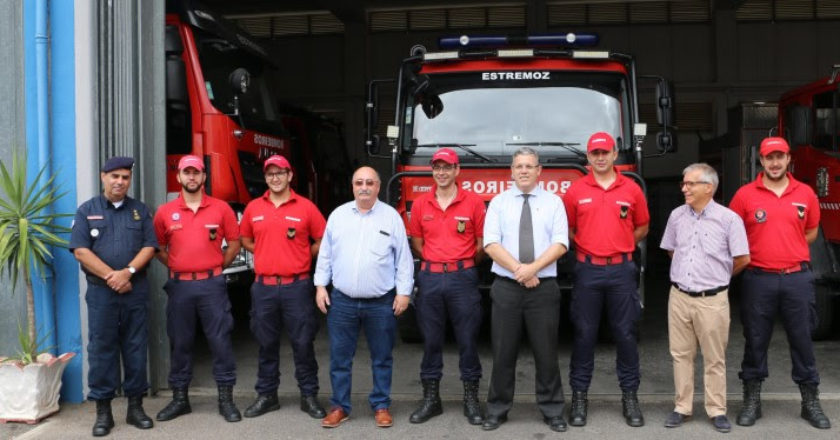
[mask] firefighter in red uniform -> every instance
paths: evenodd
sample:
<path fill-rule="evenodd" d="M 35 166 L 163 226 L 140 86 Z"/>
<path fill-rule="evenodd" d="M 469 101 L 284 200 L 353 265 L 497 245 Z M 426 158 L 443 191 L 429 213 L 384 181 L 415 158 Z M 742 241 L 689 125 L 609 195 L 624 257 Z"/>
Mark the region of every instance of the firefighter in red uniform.
<path fill-rule="evenodd" d="M 587 394 L 594 366 L 594 351 L 603 308 L 605 308 L 616 346 L 616 369 L 622 394 L 623 413 L 627 424 L 634 427 L 642 426 L 644 421 L 638 402 L 637 394 L 640 378 L 636 325 L 640 315 L 641 305 L 638 290 L 637 266 L 631 259 L 637 243 L 647 235 L 650 219 L 647 204 L 643 193 L 637 184 L 617 171 L 614 164 L 618 154 L 613 137 L 606 132 L 592 134 L 587 145 L 587 157 L 592 172 L 573 183 L 564 196 L 569 225 L 570 236 L 576 248 L 575 279 L 570 307 L 570 313 L 575 333 L 570 368 L 570 382 L 573 392 L 569 423 L 574 426 L 585 426 L 587 417 Z"/>
<path fill-rule="evenodd" d="M 229 422 L 241 421 L 241 415 L 233 402 L 232 389 L 236 381 L 236 371 L 231 336 L 233 321 L 223 268 L 230 264 L 240 250 L 239 229 L 235 215 L 228 204 L 204 193 L 203 187 L 206 177 L 202 160 L 198 156 L 186 155 L 179 161 L 177 178 L 183 189 L 178 198 L 159 207 L 154 219 L 155 230 L 160 246 L 158 257 L 169 269 L 169 278 L 164 287 L 168 296 L 166 312 L 171 364 L 168 382 L 173 391 L 173 400 L 155 416 L 158 421 L 166 421 L 191 412 L 188 396 L 188 389 L 192 376 L 192 355 L 196 325 L 200 321 L 213 357 L 213 374 L 218 386 L 218 412 Z M 227 241 L 227 248 L 222 250 L 222 240 Z"/>
<path fill-rule="evenodd" d="M 819 202 L 812 188 L 796 180 L 787 170 L 791 160 L 789 145 L 783 138 L 770 137 L 763 140 L 760 147 L 760 160 L 763 170 L 754 181 L 738 189 L 729 206 L 743 219 L 746 228 L 752 261 L 743 273 L 740 313 L 745 340 L 744 355 L 739 376 L 743 383 L 743 406 L 736 421 L 740 426 L 751 426 L 762 416 L 760 398 L 761 383 L 768 375 L 767 352 L 776 313 L 780 314 L 789 341 L 792 364 L 792 380 L 799 385 L 802 397 L 801 416 L 816 428 L 830 429 L 830 422 L 823 412 L 818 397 L 819 376 L 816 365 L 811 334 L 816 323 L 814 277 L 810 267 L 809 245 L 817 238 L 820 216 Z"/>
<path fill-rule="evenodd" d="M 244 212 L 241 224 L 241 239 L 243 247 L 254 254 L 255 280 L 251 288 L 251 330 L 259 344 L 258 378 L 256 383 L 257 399 L 244 413 L 244 417 L 255 417 L 280 408 L 277 392 L 279 384 L 279 346 L 281 329 L 285 328 L 294 355 L 295 375 L 301 395 L 301 410 L 315 418 L 322 418 L 327 414 L 318 401 L 318 366 L 315 356 L 313 342 L 318 330 L 318 323 L 315 312 L 314 289 L 310 273 L 312 257 L 317 254 L 327 221 L 313 203 L 297 194 L 289 187 L 294 174 L 289 163 L 283 156 L 275 155 L 264 161 L 264 174 L 268 189 L 264 195 L 250 202 Z"/>
<path fill-rule="evenodd" d="M 483 235 L 485 208 L 483 201 L 474 193 L 459 188 L 456 179 L 459 173 L 459 158 L 453 149 L 442 148 L 433 155 L 431 162 L 435 184 L 430 191 L 417 199 L 412 207 L 409 228 L 413 251 L 423 259 L 417 276 L 418 292 L 415 302 L 417 321 L 424 338 L 424 352 L 420 375 L 423 388 L 423 400 L 421 405 L 410 417 L 411 423 L 422 423 L 442 412 L 439 388 L 443 365 L 442 352 L 448 315 L 453 327 L 460 354 L 460 377 L 464 384 L 464 414 L 470 424 L 480 425 L 483 421 L 477 394 L 482 371 L 477 350 L 477 339 L 482 317 L 481 296 L 478 287 L 478 275 L 476 263 L 483 253 Z"/>

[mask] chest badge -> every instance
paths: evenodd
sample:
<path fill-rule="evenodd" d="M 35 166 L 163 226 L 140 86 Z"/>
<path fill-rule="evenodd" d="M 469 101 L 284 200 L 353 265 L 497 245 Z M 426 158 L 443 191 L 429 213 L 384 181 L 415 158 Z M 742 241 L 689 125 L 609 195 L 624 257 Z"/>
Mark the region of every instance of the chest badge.
<path fill-rule="evenodd" d="M 212 241 L 216 240 L 217 236 L 217 229 L 215 228 L 210 228 L 209 231 L 209 237 L 210 241 Z"/>
<path fill-rule="evenodd" d="M 97 238 L 100 234 L 100 232 L 98 228 L 92 228 L 90 231 L 90 236 L 94 238 Z"/>
<path fill-rule="evenodd" d="M 181 218 L 180 217 L 179 213 L 175 212 L 176 213 L 173 213 L 171 217 L 173 221 L 177 221 Z"/>
<path fill-rule="evenodd" d="M 620 218 L 622 219 L 626 219 L 628 215 L 629 209 L 629 207 L 627 206 L 621 206 L 620 209 Z"/>
<path fill-rule="evenodd" d="M 462 234 L 465 232 L 466 228 L 466 221 L 464 220 L 460 220 L 457 222 L 457 226 L 456 228 L 457 232 Z"/>
<path fill-rule="evenodd" d="M 133 219 L 136 221 L 140 221 L 141 219 L 139 212 L 138 213 L 137 209 L 133 209 L 132 212 Z"/>
<path fill-rule="evenodd" d="M 293 227 L 289 227 L 286 234 L 288 239 L 294 239 L 296 235 L 296 228 Z"/>
<path fill-rule="evenodd" d="M 764 209 L 758 208 L 760 209 L 757 209 L 754 215 L 754 217 L 757 223 L 762 223 L 766 221 L 767 217 L 766 211 Z"/>
<path fill-rule="evenodd" d="M 800 220 L 804 220 L 805 216 L 805 207 L 803 206 L 797 206 L 797 208 L 798 216 Z"/>

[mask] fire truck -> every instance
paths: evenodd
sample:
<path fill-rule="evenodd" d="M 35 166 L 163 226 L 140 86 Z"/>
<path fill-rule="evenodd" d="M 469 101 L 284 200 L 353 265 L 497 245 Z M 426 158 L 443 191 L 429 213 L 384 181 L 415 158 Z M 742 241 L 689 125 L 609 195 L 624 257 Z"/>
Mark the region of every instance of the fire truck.
<path fill-rule="evenodd" d="M 296 171 L 293 189 L 317 203 L 316 195 L 317 171 L 310 156 L 296 148 L 310 147 L 302 142 L 292 146 L 292 136 L 283 126 L 283 115 L 278 111 L 279 99 L 269 85 L 270 76 L 277 67 L 268 50 L 242 30 L 196 2 L 168 0 L 165 33 L 167 199 L 175 199 L 181 189 L 176 179 L 178 160 L 188 153 L 203 158 L 208 177 L 205 186 L 207 193 L 228 202 L 240 217 L 248 201 L 263 194 L 267 188 L 262 171 L 263 160 L 275 154 L 281 154 L 288 158 Z M 231 274 L 252 269 L 251 254 L 244 250 L 225 272 Z M 294 137 L 299 140 L 305 133 Z"/>
<path fill-rule="evenodd" d="M 538 151 L 543 169 L 539 183 L 541 187 L 562 196 L 574 181 L 587 173 L 586 142 L 591 134 L 601 131 L 610 133 L 617 141 L 619 152 L 617 168 L 646 188 L 641 175 L 644 156 L 641 146 L 648 128 L 639 118 L 638 79 L 655 80 L 657 118 L 662 130 L 657 134 L 658 154 L 664 154 L 676 147 L 672 130 L 673 106 L 670 84 L 661 77 L 642 77 L 637 74 L 634 58 L 630 55 L 595 48 L 599 37 L 594 34 L 563 33 L 525 36 L 460 36 L 439 38 L 439 51 L 432 52 L 416 45 L 401 63 L 396 80 L 372 80 L 368 91 L 367 114 L 367 146 L 370 156 L 390 158 L 392 175 L 383 189 L 386 198 L 407 221 L 413 201 L 433 187 L 429 159 L 438 148 L 449 147 L 459 152 L 461 167 L 459 178 L 462 188 L 479 194 L 486 202 L 512 186 L 510 163 L 512 152 L 525 145 Z M 396 86 L 393 124 L 387 126 L 384 139 L 378 129 L 380 89 L 395 82 Z M 564 290 L 572 288 L 570 275 L 574 258 L 567 255 L 560 260 L 558 281 Z M 402 339 L 417 339 L 411 315 L 400 322 Z M 490 281 L 489 264 L 486 260 L 482 266 L 482 285 L 486 289 Z M 643 243 L 638 250 L 641 276 L 644 270 L 646 249 Z M 640 295 L 645 293 L 640 282 Z"/>
<path fill-rule="evenodd" d="M 792 150 L 792 172 L 795 178 L 810 185 L 817 194 L 821 211 L 821 219 L 818 237 L 810 247 L 812 265 L 815 277 L 816 307 L 819 322 L 814 334 L 814 339 L 823 339 L 831 336 L 833 327 L 837 325 L 837 298 L 840 294 L 840 65 L 834 65 L 831 75 L 783 94 L 779 101 L 778 114 L 778 132 L 788 140 Z"/>

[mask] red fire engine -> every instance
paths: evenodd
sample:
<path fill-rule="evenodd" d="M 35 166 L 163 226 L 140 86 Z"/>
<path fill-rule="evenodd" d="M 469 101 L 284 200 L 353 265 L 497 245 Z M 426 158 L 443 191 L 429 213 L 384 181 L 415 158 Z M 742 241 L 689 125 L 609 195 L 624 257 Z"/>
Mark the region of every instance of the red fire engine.
<path fill-rule="evenodd" d="M 836 64 L 830 76 L 785 93 L 780 99 L 778 115 L 778 129 L 780 134 L 787 138 L 792 149 L 792 172 L 797 179 L 810 185 L 817 194 L 821 211 L 820 231 L 817 239 L 811 246 L 811 260 L 816 280 L 816 307 L 819 323 L 814 335 L 817 340 L 831 336 L 832 327 L 837 324 L 836 315 L 836 299 L 840 292 L 840 67 Z"/>
<path fill-rule="evenodd" d="M 473 191 L 488 201 L 495 195 L 511 187 L 510 156 L 517 148 L 528 146 L 538 151 L 543 169 L 540 186 L 562 196 L 571 183 L 586 173 L 586 141 L 592 133 L 602 131 L 612 134 L 619 146 L 618 168 L 644 186 L 641 176 L 643 158 L 642 145 L 647 126 L 639 121 L 637 75 L 633 56 L 589 47 L 597 45 L 598 35 L 570 33 L 521 37 L 495 36 L 473 36 L 443 37 L 439 41 L 441 51 L 431 52 L 417 45 L 401 64 L 397 80 L 394 124 L 387 127 L 387 135 L 393 174 L 383 190 L 388 201 L 393 203 L 406 220 L 413 201 L 432 187 L 429 159 L 439 147 L 449 147 L 458 150 L 461 157 L 460 181 L 463 188 Z M 662 130 L 656 138 L 661 154 L 673 149 L 673 135 L 670 127 L 673 111 L 669 83 L 657 77 L 657 113 Z M 377 134 L 378 90 L 386 81 L 374 80 L 369 90 L 367 140 L 369 153 L 379 157 L 382 145 Z M 560 260 L 561 287 L 570 288 L 571 257 Z M 644 248 L 642 244 L 638 261 L 644 271 Z M 484 281 L 488 282 L 489 269 L 484 268 Z M 410 332 L 403 328 L 402 333 L 405 339 Z"/>

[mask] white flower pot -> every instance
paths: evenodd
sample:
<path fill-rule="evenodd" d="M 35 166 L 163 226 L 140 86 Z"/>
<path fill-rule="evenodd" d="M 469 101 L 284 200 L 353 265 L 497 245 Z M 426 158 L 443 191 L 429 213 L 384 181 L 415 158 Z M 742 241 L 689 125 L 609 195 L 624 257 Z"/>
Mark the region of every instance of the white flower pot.
<path fill-rule="evenodd" d="M 17 362 L 0 362 L 0 422 L 24 422 L 30 424 L 38 423 L 42 419 L 56 413 L 59 409 L 58 403 L 62 372 L 75 353 L 66 353 L 56 357 L 48 353 L 38 355 L 37 362 L 21 367 Z"/>

